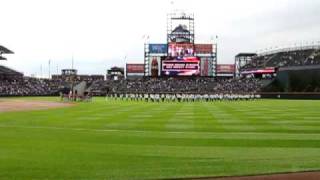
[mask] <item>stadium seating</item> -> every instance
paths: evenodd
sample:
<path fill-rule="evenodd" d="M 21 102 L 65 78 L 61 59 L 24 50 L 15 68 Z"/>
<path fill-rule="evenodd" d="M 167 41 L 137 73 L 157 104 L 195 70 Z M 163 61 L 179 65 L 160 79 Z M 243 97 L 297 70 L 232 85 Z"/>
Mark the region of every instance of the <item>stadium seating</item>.
<path fill-rule="evenodd" d="M 288 51 L 282 51 L 265 55 L 255 56 L 257 57 L 253 58 L 251 62 L 247 64 L 242 67 L 243 70 L 247 70 L 263 68 L 270 67 L 283 67 L 300 66 L 313 65 L 320 64 L 320 49 L 311 48 L 309 49 L 300 49 Z"/>
<path fill-rule="evenodd" d="M 88 87 L 87 91 L 90 91 L 94 95 L 102 95 L 120 93 L 184 93 L 207 94 L 215 94 L 219 93 L 224 94 L 235 94 L 233 93 L 242 94 L 259 92 L 270 83 L 273 79 L 266 80 L 256 79 L 240 79 L 218 80 L 213 78 L 197 77 L 190 78 L 146 78 L 131 80 L 127 79 L 117 80 L 90 80 L 86 81 Z M 283 67 L 319 65 L 320 63 L 320 49 L 305 49 L 303 50 L 285 51 L 268 54 L 255 57 L 251 62 L 243 67 L 245 69 L 255 69 L 269 67 Z M 0 96 L 12 96 L 51 95 L 58 94 L 59 90 L 67 88 L 70 88 L 70 83 L 57 79 L 51 80 L 45 79 L 26 78 L 26 77 L 21 80 L 4 80 L 0 78 Z M 22 75 L 22 74 L 4 66 L 0 66 L 0 74 L 9 74 Z M 76 81 L 73 85 L 79 84 L 81 82 Z M 308 91 L 317 91 L 319 90 L 314 90 L 309 88 Z"/>
<path fill-rule="evenodd" d="M 260 80 L 256 79 L 238 79 L 222 80 L 218 80 L 211 78 L 173 78 L 163 79 L 159 78 L 155 79 L 151 78 L 143 78 L 145 79 L 133 80 L 109 81 L 95 81 L 90 88 L 91 92 L 96 95 L 101 94 L 124 93 L 192 93 L 201 94 L 224 93 L 252 93 L 257 92 L 261 89 L 263 85 Z"/>
<path fill-rule="evenodd" d="M 0 96 L 39 96 L 52 95 L 57 94 L 59 90 L 57 87 L 56 83 L 50 80 L 46 80 L 33 78 L 24 78 L 23 80 L 11 81 L 4 80 L 0 81 Z"/>
<path fill-rule="evenodd" d="M 23 78 L 23 74 L 14 70 L 11 69 L 7 67 L 3 66 L 0 65 L 0 80 L 6 80 L 10 81 L 15 80 L 21 80 Z"/>
<path fill-rule="evenodd" d="M 254 79 L 242 79 L 218 80 L 213 78 L 199 77 L 190 77 L 188 78 L 145 78 L 133 80 L 128 80 L 124 79 L 115 81 L 116 80 L 97 80 L 89 79 L 85 82 L 89 88 L 85 91 L 90 92 L 94 95 L 102 95 L 118 93 L 184 93 L 207 94 L 220 93 L 224 94 L 229 93 L 235 93 L 239 94 L 244 93 L 254 93 L 260 91 L 263 85 L 260 80 Z M 71 89 L 71 83 L 61 79 L 40 79 L 27 77 L 23 77 L 23 74 L 13 70 L 4 66 L 0 66 L 0 96 L 39 96 L 58 95 L 61 89 Z M 310 62 L 312 62 L 319 58 L 319 53 L 316 53 Z M 77 80 L 72 83 L 74 87 L 81 82 Z M 260 65 L 263 61 L 262 59 L 255 62 Z"/>
<path fill-rule="evenodd" d="M 7 67 L 3 66 L 0 65 L 0 74 L 10 74 L 17 75 L 21 75 L 22 73 L 16 71 Z"/>

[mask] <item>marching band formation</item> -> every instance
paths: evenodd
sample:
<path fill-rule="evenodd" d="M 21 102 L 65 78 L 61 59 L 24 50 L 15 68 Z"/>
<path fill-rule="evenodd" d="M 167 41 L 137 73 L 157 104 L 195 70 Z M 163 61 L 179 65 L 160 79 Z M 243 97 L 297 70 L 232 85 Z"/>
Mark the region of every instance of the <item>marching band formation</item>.
<path fill-rule="evenodd" d="M 177 94 L 111 94 L 106 96 L 106 100 L 116 100 L 135 101 L 156 102 L 194 102 L 203 101 L 207 102 L 216 101 L 221 101 L 225 100 L 229 101 L 246 100 L 251 100 L 260 99 L 261 97 L 260 95 L 256 94 L 183 94 L 179 93 Z"/>

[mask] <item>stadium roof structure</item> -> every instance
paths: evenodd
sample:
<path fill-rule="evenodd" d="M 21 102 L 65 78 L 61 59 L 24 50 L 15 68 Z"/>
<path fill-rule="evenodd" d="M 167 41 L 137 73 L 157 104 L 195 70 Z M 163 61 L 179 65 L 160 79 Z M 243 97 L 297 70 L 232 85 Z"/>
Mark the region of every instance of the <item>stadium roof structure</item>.
<path fill-rule="evenodd" d="M 190 32 L 186 26 L 180 25 L 176 27 L 172 32 L 170 36 L 171 36 L 172 43 L 173 42 L 181 43 L 190 42 L 190 38 L 188 37 L 190 33 Z"/>
<path fill-rule="evenodd" d="M 0 65 L 0 74 L 13 75 L 23 75 L 23 73 L 17 71 L 4 66 Z"/>
<path fill-rule="evenodd" d="M 14 54 L 14 52 L 5 47 L 0 45 L 0 54 Z"/>
<path fill-rule="evenodd" d="M 14 54 L 14 52 L 5 47 L 0 45 L 0 60 L 8 60 L 6 58 L 1 55 L 3 54 Z"/>
<path fill-rule="evenodd" d="M 254 53 L 240 53 L 236 55 L 236 59 L 237 57 L 241 57 L 245 56 L 246 57 L 251 56 L 255 56 L 258 54 Z"/>
<path fill-rule="evenodd" d="M 186 26 L 185 28 L 183 25 L 180 25 L 178 26 L 174 29 L 172 33 L 189 33 L 189 31 Z"/>
<path fill-rule="evenodd" d="M 304 66 L 299 66 L 285 67 L 281 67 L 280 66 L 279 71 L 292 71 L 305 70 L 309 70 L 320 69 L 320 65 L 306 65 Z"/>
<path fill-rule="evenodd" d="M 124 68 L 122 67 L 113 66 L 115 67 L 111 67 L 110 70 L 124 70 Z M 139 63 L 138 65 L 140 65 Z"/>

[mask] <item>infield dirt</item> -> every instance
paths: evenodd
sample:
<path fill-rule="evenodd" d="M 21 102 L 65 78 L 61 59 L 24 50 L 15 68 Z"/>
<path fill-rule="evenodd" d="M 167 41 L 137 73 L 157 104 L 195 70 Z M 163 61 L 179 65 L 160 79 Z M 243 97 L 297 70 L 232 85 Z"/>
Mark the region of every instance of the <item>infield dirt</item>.
<path fill-rule="evenodd" d="M 56 108 L 69 107 L 74 105 L 70 103 L 56 102 L 45 101 L 31 100 L 27 100 L 5 99 L 1 99 L 0 102 L 0 112 L 5 112 L 20 111 L 39 110 L 43 110 Z"/>

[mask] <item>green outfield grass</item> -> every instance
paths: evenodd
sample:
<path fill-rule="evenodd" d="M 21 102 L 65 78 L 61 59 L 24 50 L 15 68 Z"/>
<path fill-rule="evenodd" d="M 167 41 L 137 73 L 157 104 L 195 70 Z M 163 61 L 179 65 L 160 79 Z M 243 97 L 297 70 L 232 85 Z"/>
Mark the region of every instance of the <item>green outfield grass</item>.
<path fill-rule="evenodd" d="M 320 169 L 320 101 L 296 101 L 274 100 L 243 101 L 239 102 L 155 103 L 116 101 L 107 101 L 103 98 L 96 98 L 92 103 L 79 103 L 75 106 L 66 108 L 41 111 L 15 112 L 0 113 L 0 179 L 69 179 L 153 179 L 187 177 L 218 176 L 247 175 L 281 172 L 290 172 Z M 44 98 L 48 100 L 58 101 L 58 98 Z"/>

